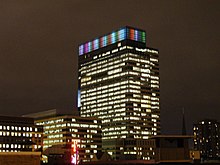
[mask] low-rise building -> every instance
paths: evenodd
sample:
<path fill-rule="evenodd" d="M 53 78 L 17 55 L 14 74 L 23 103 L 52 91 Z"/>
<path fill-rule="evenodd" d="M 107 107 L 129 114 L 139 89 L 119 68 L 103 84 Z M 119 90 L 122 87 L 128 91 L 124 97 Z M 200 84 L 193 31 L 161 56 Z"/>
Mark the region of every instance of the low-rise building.
<path fill-rule="evenodd" d="M 152 141 L 153 139 L 155 145 L 156 146 L 152 148 L 156 150 L 152 151 L 155 152 L 154 157 L 155 162 L 160 163 L 164 163 L 168 162 L 170 163 L 175 162 L 188 163 L 192 161 L 190 158 L 189 141 L 189 140 L 193 138 L 193 136 L 183 135 L 158 135 L 151 138 Z"/>
<path fill-rule="evenodd" d="M 0 152 L 17 152 L 26 151 L 28 152 L 40 150 L 42 146 L 42 138 L 43 128 L 42 126 L 38 126 L 34 124 L 34 120 L 32 118 L 22 117 L 1 116 L 0 117 Z"/>
<path fill-rule="evenodd" d="M 43 141 L 43 153 L 48 156 L 48 157 L 52 155 L 57 158 L 57 155 L 68 155 L 71 157 L 64 159 L 70 160 L 74 163 L 75 162 L 87 162 L 91 161 L 96 153 L 101 152 L 102 148 L 101 149 L 102 144 L 101 137 L 101 130 L 100 119 L 91 117 L 89 118 L 81 117 L 73 115 L 66 115 L 58 114 L 55 109 L 51 111 L 43 112 L 44 115 L 41 113 L 27 115 L 25 116 L 34 117 L 36 125 L 43 126 L 44 130 Z"/>

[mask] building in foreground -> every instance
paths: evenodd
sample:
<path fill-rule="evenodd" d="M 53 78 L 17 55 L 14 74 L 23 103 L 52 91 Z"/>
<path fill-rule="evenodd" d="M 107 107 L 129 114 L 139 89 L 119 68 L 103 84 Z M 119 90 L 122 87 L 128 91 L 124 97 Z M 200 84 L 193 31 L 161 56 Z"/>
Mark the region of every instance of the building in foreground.
<path fill-rule="evenodd" d="M 138 156 L 137 145 L 140 141 L 145 141 L 151 136 L 160 134 L 160 108 L 159 65 L 159 61 L 158 50 L 152 48 L 146 47 L 146 32 L 143 30 L 127 26 L 100 37 L 94 39 L 79 46 L 79 77 L 80 113 L 82 117 L 97 117 L 101 119 L 102 129 L 102 136 L 103 148 L 108 151 L 108 153 L 112 155 L 113 159 L 146 159 L 139 155 Z"/>
<path fill-rule="evenodd" d="M 145 143 L 141 142 L 137 143 L 137 151 L 138 149 L 141 154 L 142 152 L 142 156 L 146 158 L 145 160 L 123 160 L 109 161 L 101 160 L 97 162 L 84 163 L 92 165 L 90 164 L 103 165 L 101 164 L 110 165 L 116 164 L 119 165 L 145 165 L 143 164 L 154 165 L 164 164 L 171 165 L 169 164 L 178 165 L 191 165 L 193 161 L 191 160 L 193 160 L 190 156 L 190 152 L 189 148 L 188 141 L 193 139 L 193 136 L 183 135 L 158 135 L 148 139 L 144 142 Z"/>
<path fill-rule="evenodd" d="M 58 158 L 61 165 L 63 160 L 66 163 L 72 161 L 72 163 L 81 162 L 88 162 L 92 160 L 95 154 L 101 151 L 101 132 L 100 119 L 94 118 L 85 118 L 73 115 L 62 115 L 57 113 L 56 110 L 52 110 L 48 111 L 32 114 L 26 115 L 24 116 L 34 117 L 36 125 L 43 126 L 44 130 L 43 141 L 43 154 L 47 156 L 49 160 L 54 161 L 55 159 L 58 164 Z M 60 160 L 59 158 L 63 158 Z"/>
<path fill-rule="evenodd" d="M 193 127 L 194 135 L 194 149 L 200 151 L 201 159 L 206 160 L 219 160 L 220 158 L 220 123 L 216 120 L 205 119 L 200 121 L 196 124 L 194 124 L 194 129 Z"/>
<path fill-rule="evenodd" d="M 0 117 L 0 152 L 30 152 L 40 150 L 42 146 L 42 138 L 43 130 L 42 126 L 38 126 L 34 124 L 34 120 L 32 118 L 22 117 L 1 116 Z"/>
<path fill-rule="evenodd" d="M 41 152 L 30 152 L 24 151 L 26 152 L 20 151 L 22 152 L 0 152 L 0 164 L 3 165 L 14 165 L 18 164 L 23 165 L 41 165 Z"/>
<path fill-rule="evenodd" d="M 150 140 L 156 145 L 152 149 L 155 154 L 152 155 L 152 156 L 156 163 L 168 163 L 166 162 L 175 163 L 177 162 L 182 163 L 188 163 L 192 162 L 192 159 L 190 159 L 189 140 L 190 140 L 194 137 L 193 136 L 183 135 L 159 135 L 154 137 L 153 136 Z"/>

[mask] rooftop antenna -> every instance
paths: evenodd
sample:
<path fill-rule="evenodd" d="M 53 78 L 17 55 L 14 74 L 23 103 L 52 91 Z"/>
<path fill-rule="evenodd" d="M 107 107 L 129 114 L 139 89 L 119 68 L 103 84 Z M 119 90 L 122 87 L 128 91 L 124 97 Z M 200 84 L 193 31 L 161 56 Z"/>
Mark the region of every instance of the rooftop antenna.
<path fill-rule="evenodd" d="M 182 135 L 186 135 L 186 131 L 185 118 L 185 114 L 184 110 L 185 111 L 183 106 L 182 111 Z"/>

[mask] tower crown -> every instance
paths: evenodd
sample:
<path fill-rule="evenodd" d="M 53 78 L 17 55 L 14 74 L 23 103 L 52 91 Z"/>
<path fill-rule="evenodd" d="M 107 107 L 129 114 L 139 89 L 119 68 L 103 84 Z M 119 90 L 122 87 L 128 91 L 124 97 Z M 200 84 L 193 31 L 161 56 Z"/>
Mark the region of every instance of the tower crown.
<path fill-rule="evenodd" d="M 107 34 L 98 38 L 92 40 L 80 45 L 79 48 L 79 55 L 82 55 L 98 49 L 101 48 L 102 48 L 120 41 L 126 40 L 127 39 L 144 43 L 146 43 L 146 32 L 143 30 L 138 29 L 133 27 L 126 26 L 122 28 L 120 28 L 120 29 Z"/>

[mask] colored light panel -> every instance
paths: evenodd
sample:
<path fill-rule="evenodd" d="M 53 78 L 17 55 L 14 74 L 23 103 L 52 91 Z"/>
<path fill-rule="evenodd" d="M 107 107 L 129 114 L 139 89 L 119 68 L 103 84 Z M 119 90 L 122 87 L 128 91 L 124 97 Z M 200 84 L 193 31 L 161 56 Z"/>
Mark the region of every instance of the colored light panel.
<path fill-rule="evenodd" d="M 121 29 L 120 29 L 109 34 L 99 38 L 86 43 L 79 46 L 79 55 L 85 54 L 98 49 L 115 43 L 123 40 L 128 39 L 140 42 L 146 43 L 146 35 L 145 31 L 143 31 L 136 29 L 128 27 L 126 27 Z"/>
<path fill-rule="evenodd" d="M 92 42 L 89 42 L 88 45 L 88 52 L 91 52 L 92 50 Z"/>
<path fill-rule="evenodd" d="M 99 39 L 95 39 L 94 42 L 94 50 L 100 49 L 99 48 Z"/>
<path fill-rule="evenodd" d="M 108 36 L 103 36 L 103 47 L 107 46 L 107 44 Z"/>
<path fill-rule="evenodd" d="M 141 34 L 142 39 L 140 40 L 145 43 L 146 43 L 146 34 L 147 33 L 143 32 Z"/>
<path fill-rule="evenodd" d="M 118 31 L 118 41 L 121 41 L 125 39 L 126 37 L 126 29 L 122 29 Z"/>
<path fill-rule="evenodd" d="M 136 30 L 134 30 L 134 37 L 135 41 L 138 41 L 138 31 Z"/>
<path fill-rule="evenodd" d="M 79 48 L 79 54 L 83 54 L 84 52 L 84 45 L 80 45 Z"/>
<path fill-rule="evenodd" d="M 111 35 L 111 41 L 112 45 L 114 43 L 116 43 L 117 38 L 116 37 L 116 33 L 114 31 Z"/>

